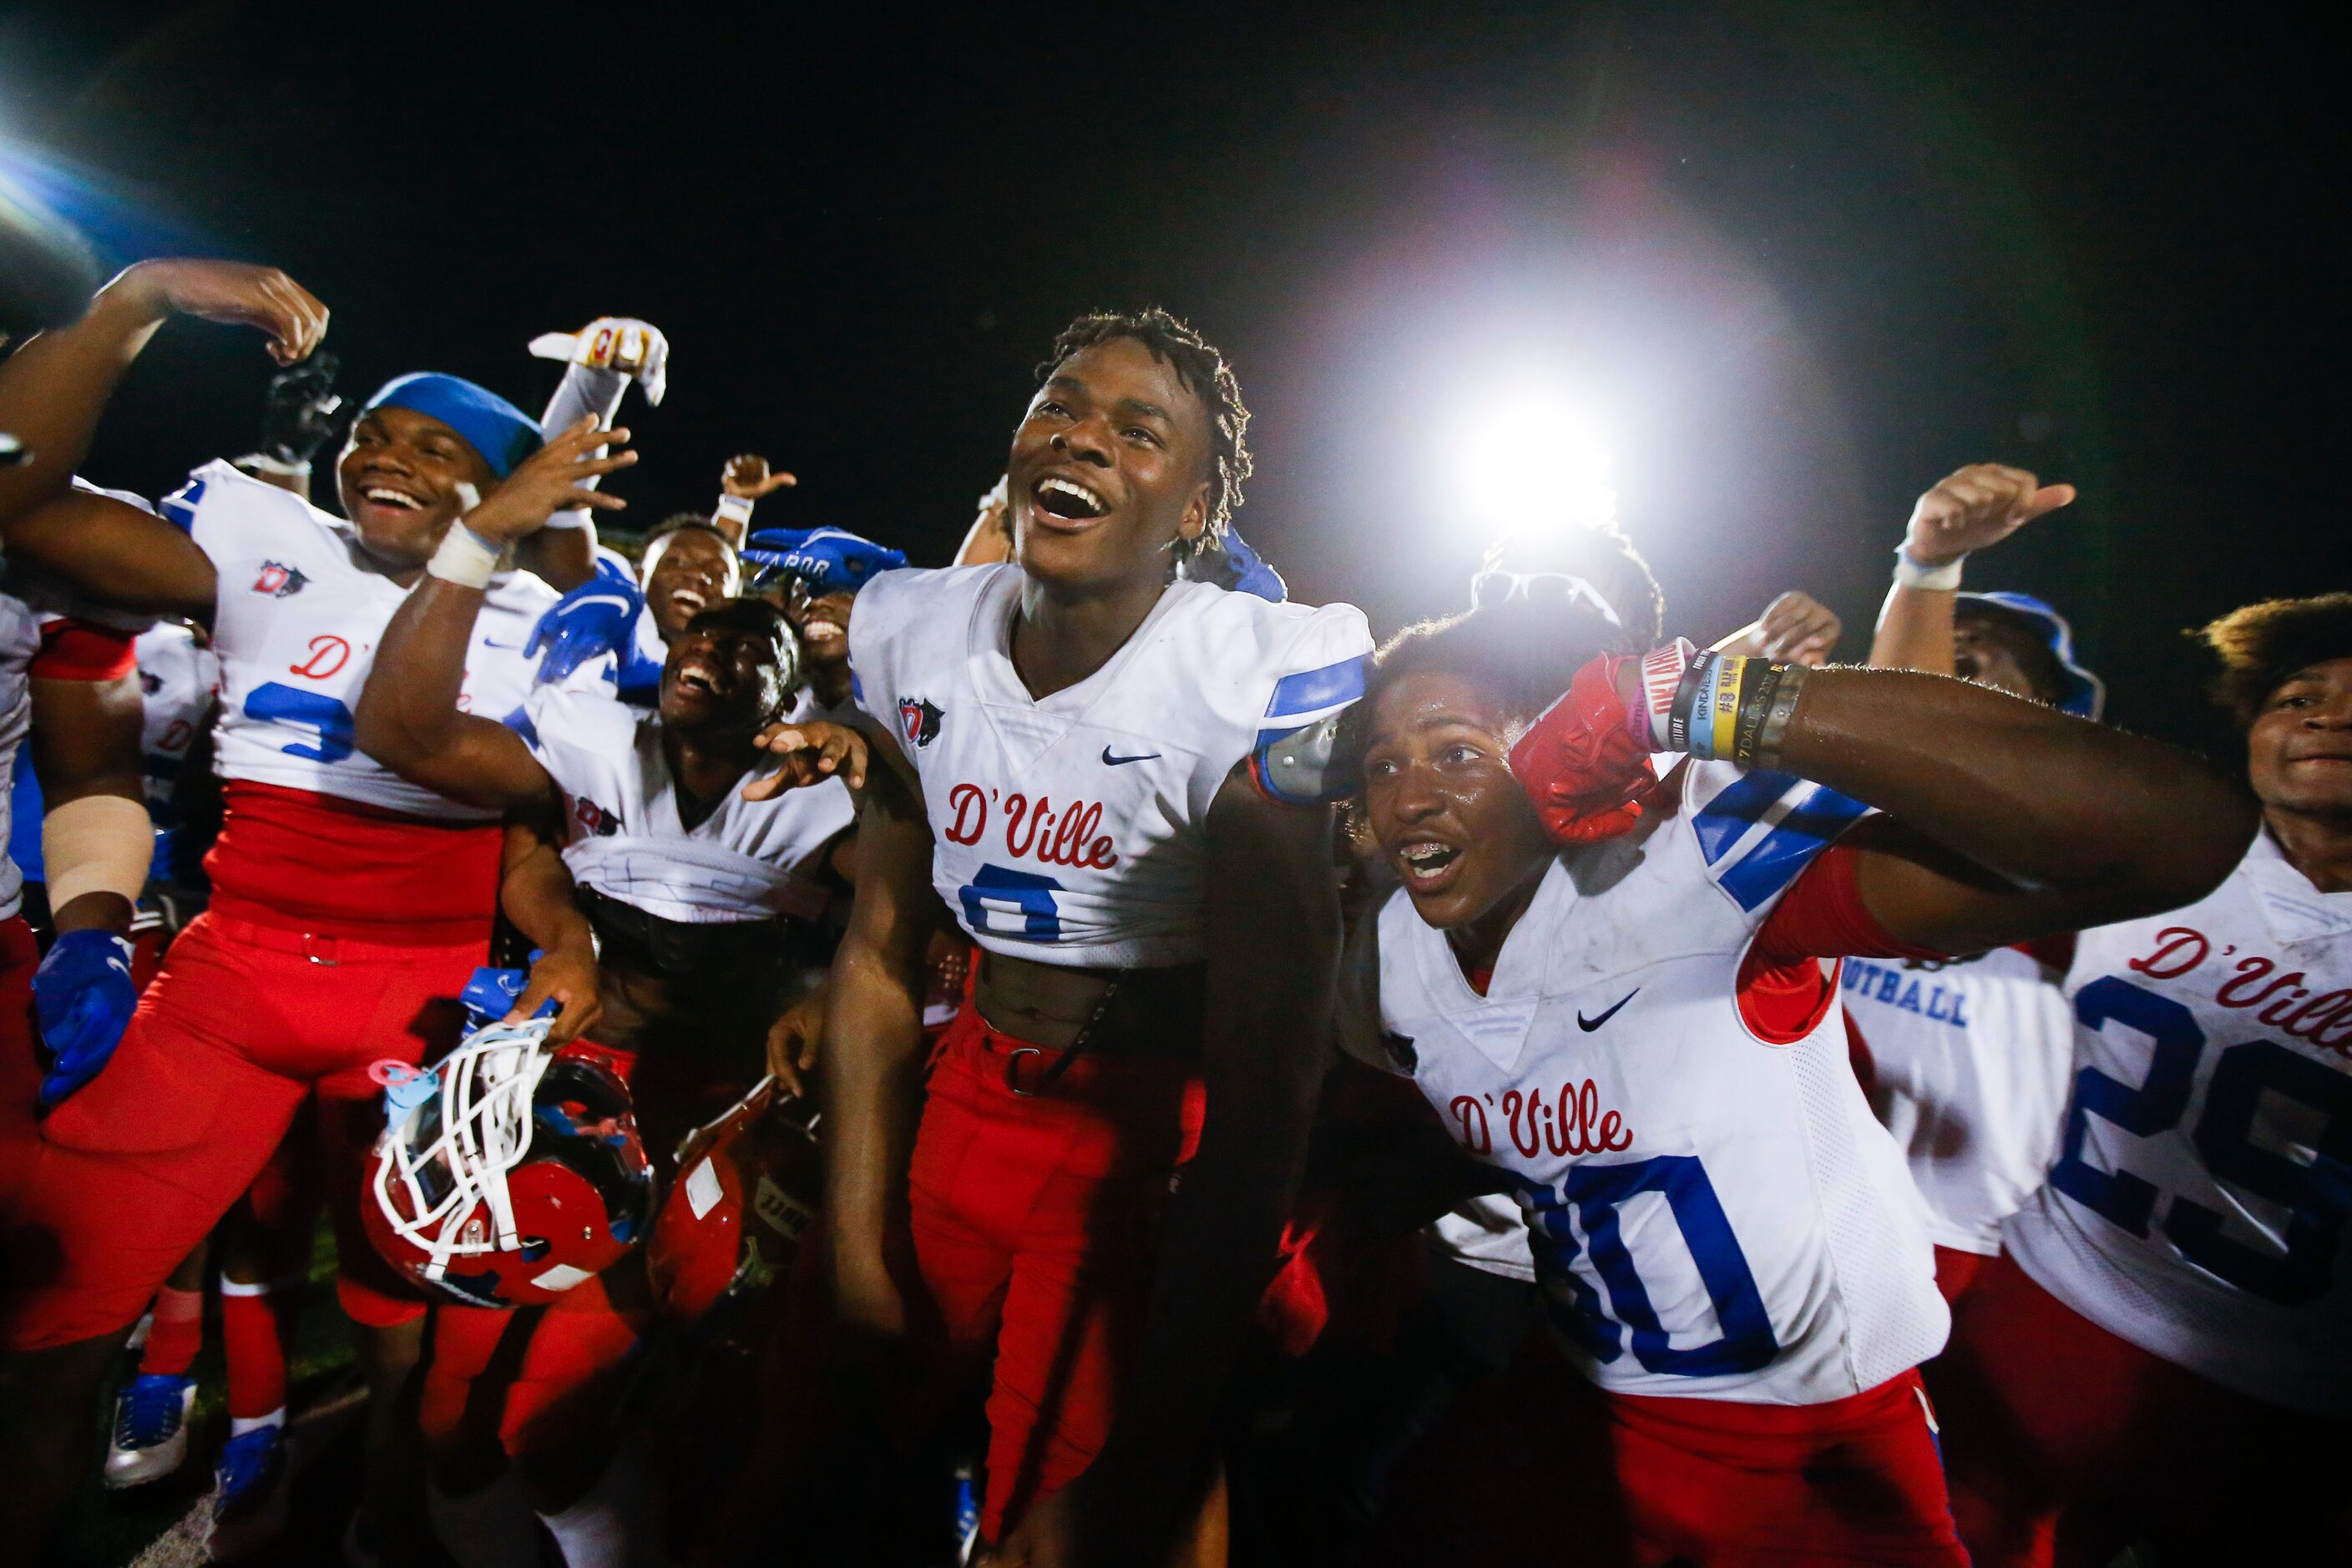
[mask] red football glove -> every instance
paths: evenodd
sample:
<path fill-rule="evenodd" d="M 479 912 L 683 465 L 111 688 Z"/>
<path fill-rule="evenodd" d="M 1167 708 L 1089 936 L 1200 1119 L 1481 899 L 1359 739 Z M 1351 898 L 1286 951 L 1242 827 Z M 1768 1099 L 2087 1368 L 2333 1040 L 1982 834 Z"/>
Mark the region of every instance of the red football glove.
<path fill-rule="evenodd" d="M 1508 763 L 1553 840 L 1563 845 L 1593 843 L 1632 832 L 1658 781 L 1647 751 L 1635 740 L 1626 707 L 1616 691 L 1620 670 L 1635 660 L 1621 655 L 1601 655 L 1578 671 L 1568 692 L 1545 711 L 1510 752 Z"/>
<path fill-rule="evenodd" d="M 1278 1250 L 1279 1267 L 1262 1295 L 1255 1314 L 1257 1326 L 1270 1337 L 1282 1353 L 1294 1359 L 1306 1355 L 1329 1321 L 1330 1309 L 1322 1271 L 1312 1247 L 1328 1214 L 1328 1205 L 1309 1205 L 1311 1211 L 1294 1217 L 1286 1225 Z"/>

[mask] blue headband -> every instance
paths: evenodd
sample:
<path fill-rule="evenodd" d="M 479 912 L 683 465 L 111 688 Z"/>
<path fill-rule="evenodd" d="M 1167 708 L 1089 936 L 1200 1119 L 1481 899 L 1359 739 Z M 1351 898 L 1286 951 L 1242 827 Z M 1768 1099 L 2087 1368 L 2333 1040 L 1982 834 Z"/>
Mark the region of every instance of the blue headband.
<path fill-rule="evenodd" d="M 740 556 L 754 568 L 753 584 L 761 584 L 782 575 L 802 579 L 811 595 L 819 598 L 842 590 L 854 593 L 877 574 L 907 566 L 906 554 L 837 528 L 759 531 L 751 536 Z"/>
<path fill-rule="evenodd" d="M 394 406 L 415 411 L 446 425 L 473 447 L 499 479 L 507 478 L 517 466 L 543 444 L 538 425 L 505 399 L 463 378 L 437 373 L 415 373 L 394 378 L 377 391 L 364 407 Z"/>

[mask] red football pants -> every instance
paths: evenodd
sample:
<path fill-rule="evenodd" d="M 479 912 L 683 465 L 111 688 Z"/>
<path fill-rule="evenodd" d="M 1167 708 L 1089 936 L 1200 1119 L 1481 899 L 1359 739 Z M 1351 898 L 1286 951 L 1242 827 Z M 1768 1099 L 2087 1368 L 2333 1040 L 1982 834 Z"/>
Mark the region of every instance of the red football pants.
<path fill-rule="evenodd" d="M 2338 1477 L 2351 1431 L 2347 1424 L 2265 1404 L 2212 1383 L 2103 1330 L 2049 1294 L 2006 1255 L 1989 1260 L 1957 1310 L 1952 1342 L 1937 1364 L 1956 1516 L 1977 1563 L 2009 1568 L 2105 1564 L 2135 1538 L 2155 1545 L 2167 1564 L 2352 1562 L 2352 1510 Z"/>
<path fill-rule="evenodd" d="M 910 1224 L 920 1282 L 954 1366 L 975 1367 L 995 1349 L 982 1535 L 999 1541 L 1026 1508 L 1074 1479 L 1102 1447 L 1147 1310 L 1160 1215 L 1174 1169 L 1194 1152 L 1203 1094 L 1190 1065 L 1164 1058 L 1082 1052 L 1055 1080 L 1042 1081 L 1062 1055 L 994 1032 L 969 1005 L 950 1026 L 934 1067 L 910 1168 Z M 1021 1096 L 1007 1086 L 1008 1069 L 1039 1092 Z"/>
<path fill-rule="evenodd" d="M 1761 1405 L 1695 1398 L 1612 1395 L 1597 1389 L 1538 1336 L 1507 1373 L 1481 1386 L 1440 1430 L 1404 1458 L 1371 1561 L 1380 1563 L 1554 1562 L 1603 1568 L 1657 1568 L 1683 1563 L 1714 1568 L 1787 1568 L 1828 1563 L 1966 1566 L 1948 1507 L 1929 1413 L 1916 1375 L 1909 1373 L 1848 1398 L 1806 1406 Z"/>
<path fill-rule="evenodd" d="M 0 1346 L 26 1349 L 66 1344 L 126 1329 L 171 1271 L 264 1169 L 306 1094 L 318 1096 L 321 1173 L 340 1251 L 339 1297 L 355 1321 L 376 1327 L 410 1320 L 423 1311 L 423 1301 L 377 1254 L 358 1223 L 363 1172 L 383 1123 L 378 1091 L 366 1071 L 379 1058 L 415 1063 L 446 1052 L 463 1026 L 458 996 L 484 946 L 384 947 L 258 925 L 205 912 L 181 933 L 105 1071 L 50 1113 L 9 1225 L 7 1294 L 0 1302 Z"/>
<path fill-rule="evenodd" d="M 13 1214 L 12 1194 L 31 1172 L 39 1141 L 37 1110 L 39 1086 L 43 1073 L 32 994 L 32 982 L 40 956 L 36 938 L 21 915 L 0 921 L 0 1217 Z"/>

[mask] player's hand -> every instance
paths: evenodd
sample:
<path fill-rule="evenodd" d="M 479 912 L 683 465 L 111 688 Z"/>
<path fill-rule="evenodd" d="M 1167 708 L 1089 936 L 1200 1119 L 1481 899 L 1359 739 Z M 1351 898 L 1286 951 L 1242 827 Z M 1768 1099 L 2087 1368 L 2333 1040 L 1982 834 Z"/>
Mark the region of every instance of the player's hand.
<path fill-rule="evenodd" d="M 593 577 L 567 594 L 541 616 L 525 647 L 526 657 L 540 659 L 533 681 L 539 685 L 561 682 L 583 665 L 607 654 L 620 656 L 625 664 L 634 648 L 637 620 L 644 608 L 642 591 L 622 566 L 600 555 Z"/>
<path fill-rule="evenodd" d="M 770 1026 L 766 1041 L 768 1068 L 780 1086 L 797 1097 L 808 1097 L 811 1079 L 818 1060 L 825 1014 L 825 988 L 822 986 L 792 1005 Z"/>
<path fill-rule="evenodd" d="M 593 1029 L 603 1015 L 595 952 L 588 949 L 559 948 L 542 952 L 530 967 L 524 989 L 502 1022 L 517 1025 L 531 1018 L 551 999 L 559 1009 L 548 1031 L 549 1044 L 562 1045 Z"/>
<path fill-rule="evenodd" d="M 600 428 L 593 416 L 586 416 L 521 463 L 487 497 L 464 516 L 463 524 L 488 542 L 510 543 L 543 528 L 553 513 L 584 508 L 614 510 L 625 508 L 626 500 L 603 490 L 587 488 L 587 481 L 632 467 L 638 460 L 635 450 L 617 450 L 597 457 L 597 447 L 623 447 L 631 437 L 628 428 Z"/>
<path fill-rule="evenodd" d="M 38 1091 L 41 1108 L 52 1107 L 93 1079 L 112 1056 L 135 1009 L 139 994 L 131 975 L 131 947 L 125 938 L 105 929 L 89 928 L 59 933 L 36 971 L 33 985 L 37 1019 L 51 1059 Z"/>
<path fill-rule="evenodd" d="M 1975 464 L 1954 472 L 1919 498 L 1908 525 L 1903 548 L 1913 560 L 1927 567 L 1942 564 L 2004 540 L 2028 521 L 2073 502 L 2078 493 L 2074 486 L 2063 484 L 2043 486 L 2032 472 L 1999 464 Z"/>
<path fill-rule="evenodd" d="M 755 454 L 742 454 L 730 458 L 722 470 L 721 484 L 723 494 L 738 499 L 758 500 L 778 489 L 796 485 L 796 477 L 788 471 L 771 469 L 767 458 Z"/>
<path fill-rule="evenodd" d="M 1648 751 L 1633 735 L 1628 702 L 1641 700 L 1638 661 L 1618 655 L 1602 655 L 1580 668 L 1568 691 L 1538 718 L 1509 753 L 1509 766 L 1554 840 L 1564 845 L 1594 842 L 1633 831 L 1657 781 Z"/>
<path fill-rule="evenodd" d="M 768 800 L 787 791 L 839 775 L 853 790 L 863 789 L 869 755 L 865 737 L 851 727 L 820 721 L 796 724 L 776 722 L 761 731 L 753 743 L 782 760 L 775 772 L 757 775 L 747 782 L 740 792 L 743 798 L 755 801 Z"/>
<path fill-rule="evenodd" d="M 159 321 L 164 314 L 181 314 L 227 324 L 250 326 L 269 337 L 268 353 L 281 364 L 291 364 L 310 355 L 325 334 L 330 318 L 327 307 L 277 268 L 207 258 L 169 258 L 138 262 L 108 285 L 103 296 L 131 300 Z"/>
<path fill-rule="evenodd" d="M 1756 653 L 1780 662 L 1816 668 L 1825 664 L 1842 632 L 1842 619 L 1826 605 L 1802 591 L 1787 591 L 1774 599 L 1755 626 Z"/>

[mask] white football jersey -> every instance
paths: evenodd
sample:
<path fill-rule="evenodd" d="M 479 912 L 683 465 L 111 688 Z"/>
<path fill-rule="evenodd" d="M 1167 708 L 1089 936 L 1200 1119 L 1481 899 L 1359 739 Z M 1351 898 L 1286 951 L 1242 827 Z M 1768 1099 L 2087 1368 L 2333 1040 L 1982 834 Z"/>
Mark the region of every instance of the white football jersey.
<path fill-rule="evenodd" d="M 150 628 L 135 640 L 134 648 L 143 702 L 142 749 L 144 765 L 144 790 L 151 815 L 160 827 L 173 821 L 173 793 L 184 761 L 201 731 L 220 682 L 219 657 L 184 625 L 165 622 Z"/>
<path fill-rule="evenodd" d="M 1505 943 L 1484 996 L 1472 988 L 1444 933 L 1423 923 L 1401 888 L 1376 914 L 1380 1027 L 1390 1066 L 1406 1070 L 1466 1151 L 1515 1176 L 1538 1279 L 1566 1350 L 1605 1390 L 1797 1405 L 1844 1398 L 1902 1373 L 1939 1351 L 1949 1327 L 1917 1201 L 1893 1142 L 1874 1119 L 1852 1072 L 1835 998 L 1794 1044 L 1769 1044 L 1750 1030 L 1738 1002 L 1737 973 L 1751 941 L 1780 894 L 1863 807 L 1809 783 L 1706 763 L 1683 768 L 1674 814 L 1649 816 L 1635 835 L 1562 853 Z"/>
<path fill-rule="evenodd" d="M 1345 707 L 1360 694 L 1370 637 L 1362 614 L 1352 606 L 1279 605 L 1199 583 L 1172 583 L 1119 651 L 1086 680 L 1040 700 L 1030 697 L 1011 660 L 1010 639 L 1024 574 L 1013 564 L 882 573 L 860 589 L 849 632 L 859 702 L 893 736 L 919 777 L 934 838 L 934 886 L 976 942 L 994 952 L 1070 967 L 1167 967 L 1202 959 L 1208 809 L 1234 765 L 1278 739 Z"/>
<path fill-rule="evenodd" d="M 610 697 L 543 686 L 530 696 L 522 733 L 563 794 L 569 837 L 562 856 L 576 882 L 666 920 L 709 923 L 754 920 L 780 914 L 809 919 L 822 912 L 828 895 L 818 880 L 823 852 L 855 819 L 847 785 L 834 778 L 760 803 L 743 799 L 738 787 L 708 818 L 690 829 L 680 821 L 675 784 L 662 748 L 659 717 Z"/>
<path fill-rule="evenodd" d="M 2000 1224 L 2042 1183 L 2056 1142 L 2073 1054 L 2073 1016 L 2059 985 L 2063 975 L 2024 951 L 2006 947 L 1974 957 L 1936 962 L 1851 958 L 1843 962 L 1843 1003 L 1871 1055 L 1875 1075 L 1874 1108 L 1902 1150 L 1927 1211 L 1927 1231 L 1937 1245 L 1986 1256 L 2000 1252 Z"/>
<path fill-rule="evenodd" d="M 457 821 L 491 821 L 499 814 L 453 801 L 405 781 L 353 748 L 353 710 L 383 629 L 409 590 L 362 564 L 351 526 L 291 494 L 215 460 L 194 471 L 187 485 L 162 503 L 162 514 L 187 531 L 214 563 L 219 580 L 213 637 L 223 676 L 215 770 L 224 777 L 328 795 L 417 816 Z M 495 578 L 474 627 L 459 702 L 465 710 L 501 721 L 518 713 L 530 688 L 532 668 L 522 652 L 537 620 L 559 595 L 528 572 Z"/>
<path fill-rule="evenodd" d="M 1481 1194 L 1431 1224 L 1425 1230 L 1433 1252 L 1481 1270 L 1530 1282 L 1537 1277 L 1525 1217 L 1513 1198 L 1503 1194 Z"/>
<path fill-rule="evenodd" d="M 0 822 L 7 820 L 19 751 L 30 729 L 29 668 L 40 647 L 39 615 L 15 596 L 0 592 Z M 21 908 L 23 875 L 13 857 L 0 853 L 0 921 L 15 917 Z"/>
<path fill-rule="evenodd" d="M 2002 1228 L 2005 1246 L 2030 1276 L 2080 1315 L 2150 1352 L 2256 1399 L 2340 1418 L 2352 1414 L 2352 1252 L 2344 1234 L 2352 1205 L 2352 892 L 2322 893 L 2289 863 L 2265 831 L 2223 886 L 2193 906 L 2083 933 L 2066 985 L 2076 1026 L 2072 1096 L 2048 1180 Z"/>

